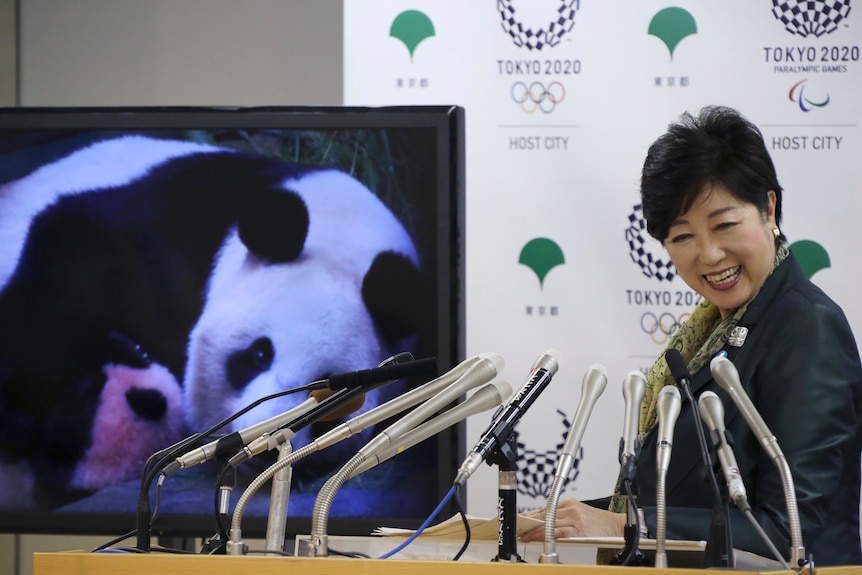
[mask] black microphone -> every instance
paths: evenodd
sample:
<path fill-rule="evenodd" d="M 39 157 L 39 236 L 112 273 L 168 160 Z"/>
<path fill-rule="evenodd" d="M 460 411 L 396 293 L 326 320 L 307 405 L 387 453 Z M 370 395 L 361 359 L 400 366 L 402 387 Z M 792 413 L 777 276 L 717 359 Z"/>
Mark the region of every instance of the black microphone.
<path fill-rule="evenodd" d="M 437 369 L 436 358 L 425 358 L 417 360 L 393 363 L 373 368 L 333 375 L 326 379 L 310 384 L 306 388 L 311 390 L 320 389 L 328 389 L 338 391 L 344 389 L 353 389 L 357 387 L 370 387 L 382 382 L 393 381 L 416 375 L 423 375 L 432 371 L 436 374 Z"/>
<path fill-rule="evenodd" d="M 673 377 L 679 387 L 688 389 L 687 395 L 690 395 L 690 389 L 691 377 L 688 368 L 679 351 L 670 347 L 665 353 L 665 359 Z"/>
<path fill-rule="evenodd" d="M 530 377 L 523 387 L 493 419 L 490 425 L 483 434 L 480 440 L 468 455 L 458 470 L 454 484 L 463 484 L 494 451 L 497 447 L 507 440 L 511 434 L 516 424 L 550 382 L 560 366 L 554 356 L 558 352 L 550 350 L 540 356 L 533 364 Z"/>
<path fill-rule="evenodd" d="M 437 376 L 437 367 L 436 358 L 427 358 L 422 360 L 417 360 L 400 365 L 391 366 L 391 369 L 382 368 L 372 377 L 358 376 L 363 381 L 354 387 L 345 387 L 321 403 L 306 412 L 283 427 L 295 433 L 311 424 L 320 420 L 353 401 L 359 396 L 377 388 L 406 377 L 432 374 Z M 397 378 L 395 379 L 380 379 L 385 376 Z M 370 372 L 375 370 L 364 370 Z"/>
<path fill-rule="evenodd" d="M 731 527 L 729 521 L 729 511 L 727 503 L 720 490 L 713 471 L 713 464 L 699 411 L 691 391 L 691 378 L 688 368 L 678 350 L 670 348 L 665 353 L 665 358 L 674 378 L 690 403 L 707 478 L 713 497 L 713 513 L 703 561 L 703 567 L 734 567 L 735 562 L 732 541 Z"/>

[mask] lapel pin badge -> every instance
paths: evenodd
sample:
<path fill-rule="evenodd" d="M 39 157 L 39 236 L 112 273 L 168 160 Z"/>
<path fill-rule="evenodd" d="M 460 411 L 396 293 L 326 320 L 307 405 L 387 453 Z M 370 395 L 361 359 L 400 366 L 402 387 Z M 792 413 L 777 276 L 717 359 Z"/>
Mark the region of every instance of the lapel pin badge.
<path fill-rule="evenodd" d="M 728 344 L 735 347 L 741 347 L 744 343 L 750 330 L 746 327 L 737 326 L 732 329 L 728 338 Z"/>

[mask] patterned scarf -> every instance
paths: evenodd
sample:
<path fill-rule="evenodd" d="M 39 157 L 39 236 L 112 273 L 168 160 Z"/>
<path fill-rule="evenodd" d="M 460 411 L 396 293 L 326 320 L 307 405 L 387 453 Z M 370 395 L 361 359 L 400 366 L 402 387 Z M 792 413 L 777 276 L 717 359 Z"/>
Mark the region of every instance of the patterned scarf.
<path fill-rule="evenodd" d="M 690 317 L 685 320 L 671 337 L 667 347 L 678 351 L 692 374 L 696 373 L 723 348 L 731 333 L 746 311 L 751 299 L 722 321 L 718 307 L 704 298 L 695 308 Z M 667 385 L 675 385 L 663 352 L 647 373 L 645 394 L 640 407 L 640 415 L 638 441 L 641 446 L 646 437 L 657 423 L 656 403 L 660 390 Z M 609 508 L 613 512 L 622 513 L 626 511 L 626 496 L 621 493 L 622 487 L 618 478 Z M 773 268 L 773 272 L 789 254 L 789 250 L 783 245 L 777 249 Z"/>

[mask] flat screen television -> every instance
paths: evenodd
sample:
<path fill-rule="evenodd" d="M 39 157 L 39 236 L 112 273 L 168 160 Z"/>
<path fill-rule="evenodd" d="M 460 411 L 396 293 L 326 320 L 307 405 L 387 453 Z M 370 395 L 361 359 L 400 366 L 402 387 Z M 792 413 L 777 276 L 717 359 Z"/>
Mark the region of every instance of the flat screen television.
<path fill-rule="evenodd" d="M 435 357 L 440 374 L 464 359 L 464 111 L 459 107 L 302 107 L 12 108 L 0 110 L 0 532 L 119 535 L 134 528 L 141 473 L 147 456 L 234 413 L 256 398 L 343 372 L 371 368 L 392 354 L 408 350 L 417 358 Z M 464 453 L 464 425 L 455 426 L 349 481 L 333 500 L 328 525 L 329 534 L 367 534 L 380 525 L 417 527 L 445 496 Z M 174 537 L 208 537 L 215 529 L 215 461 L 170 474 L 158 494 L 159 513 L 152 533 Z M 370 430 L 294 464 L 287 524 L 287 534 L 308 533 L 316 490 L 377 430 Z M 260 490 L 244 512 L 243 533 L 249 537 L 264 536 L 269 487 Z M 306 392 L 267 402 L 234 422 L 224 433 L 262 420 L 308 397 Z M 369 392 L 364 410 L 430 379 L 415 377 Z M 275 459 L 271 451 L 240 466 L 235 492 Z M 317 422 L 294 439 L 295 449 L 340 421 Z"/>

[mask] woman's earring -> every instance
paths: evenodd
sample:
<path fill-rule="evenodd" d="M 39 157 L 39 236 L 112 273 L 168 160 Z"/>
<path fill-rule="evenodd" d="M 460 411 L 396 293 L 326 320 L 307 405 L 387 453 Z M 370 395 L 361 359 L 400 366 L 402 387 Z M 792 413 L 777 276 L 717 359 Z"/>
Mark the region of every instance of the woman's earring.
<path fill-rule="evenodd" d="M 776 227 L 775 229 L 774 227 L 772 231 L 774 236 L 776 238 L 780 237 L 781 233 L 780 229 Z"/>

